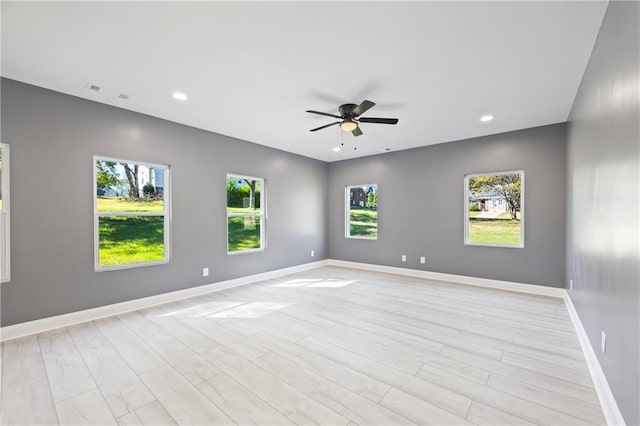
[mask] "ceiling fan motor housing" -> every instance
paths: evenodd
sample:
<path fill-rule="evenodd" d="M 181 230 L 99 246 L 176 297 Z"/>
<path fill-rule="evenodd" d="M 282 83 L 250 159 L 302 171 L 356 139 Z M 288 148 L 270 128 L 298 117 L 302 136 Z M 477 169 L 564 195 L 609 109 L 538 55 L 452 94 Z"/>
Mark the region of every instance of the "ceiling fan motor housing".
<path fill-rule="evenodd" d="M 344 104 L 339 107 L 339 112 L 341 116 L 346 117 L 351 115 L 353 111 L 357 106 L 356 104 Z"/>

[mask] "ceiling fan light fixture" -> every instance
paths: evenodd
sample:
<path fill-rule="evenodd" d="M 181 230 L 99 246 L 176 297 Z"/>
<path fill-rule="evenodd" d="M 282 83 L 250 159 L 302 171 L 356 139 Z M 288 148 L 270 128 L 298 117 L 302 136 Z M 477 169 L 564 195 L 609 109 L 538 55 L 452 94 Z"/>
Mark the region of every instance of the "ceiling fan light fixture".
<path fill-rule="evenodd" d="M 350 119 L 345 119 L 340 125 L 340 126 L 344 131 L 349 132 L 353 131 L 354 130 L 358 127 L 357 123 Z"/>

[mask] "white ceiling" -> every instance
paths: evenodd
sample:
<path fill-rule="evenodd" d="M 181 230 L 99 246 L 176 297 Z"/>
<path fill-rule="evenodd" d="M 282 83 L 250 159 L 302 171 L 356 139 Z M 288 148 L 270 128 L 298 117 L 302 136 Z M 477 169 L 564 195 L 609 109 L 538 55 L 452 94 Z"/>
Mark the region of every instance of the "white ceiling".
<path fill-rule="evenodd" d="M 571 2 L 209 2 L 180 3 L 166 2 L 53 2 L 38 3 L 2 1 L 2 76 L 326 161 L 369 155 L 388 149 L 397 150 L 566 121 L 607 6 L 607 1 Z M 305 113 L 308 108 L 336 114 L 340 103 L 359 103 L 366 98 L 379 104 L 363 116 L 400 118 L 399 125 L 361 124 L 364 135 L 356 138 L 336 126 L 312 133 L 308 130 L 334 120 Z M 187 102 L 178 102 L 170 96 L 177 89 L 190 96 Z M 479 116 L 489 113 L 496 117 L 491 123 L 479 123 Z M 87 82 L 104 87 L 100 94 L 87 90 Z M 331 151 L 344 137 L 345 149 L 338 153 Z M 119 92 L 131 96 L 127 101 L 116 98 Z"/>

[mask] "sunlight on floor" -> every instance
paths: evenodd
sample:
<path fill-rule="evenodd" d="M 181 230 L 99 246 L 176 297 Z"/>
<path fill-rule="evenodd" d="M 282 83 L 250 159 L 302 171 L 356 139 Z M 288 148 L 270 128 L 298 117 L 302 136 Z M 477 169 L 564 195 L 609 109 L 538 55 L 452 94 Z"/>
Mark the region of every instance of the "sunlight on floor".
<path fill-rule="evenodd" d="M 257 318 L 269 313 L 279 310 L 291 305 L 293 303 L 263 302 L 211 302 L 200 305 L 196 305 L 177 310 L 161 315 L 163 317 L 173 316 L 178 317 L 205 318 Z"/>
<path fill-rule="evenodd" d="M 276 284 L 270 287 L 303 287 L 326 288 L 335 288 L 344 287 L 348 285 L 356 282 L 356 280 L 323 279 L 295 279 L 284 282 Z"/>
<path fill-rule="evenodd" d="M 257 318 L 269 313 L 279 310 L 291 305 L 291 303 L 261 302 L 252 302 L 254 303 L 249 303 L 230 309 L 226 310 L 207 316 L 209 318 Z"/>
<path fill-rule="evenodd" d="M 191 317 L 208 317 L 213 314 L 240 306 L 247 302 L 210 302 L 199 305 L 190 306 L 165 314 L 161 316 L 173 316 L 182 317 L 186 316 Z"/>

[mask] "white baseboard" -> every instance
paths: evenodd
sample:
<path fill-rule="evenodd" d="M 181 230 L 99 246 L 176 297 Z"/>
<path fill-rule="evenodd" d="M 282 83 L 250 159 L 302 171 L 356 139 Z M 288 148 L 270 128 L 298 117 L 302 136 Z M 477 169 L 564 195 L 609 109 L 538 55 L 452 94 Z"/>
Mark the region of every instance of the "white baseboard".
<path fill-rule="evenodd" d="M 124 313 L 188 298 L 256 282 L 275 278 L 294 273 L 319 268 L 328 264 L 327 260 L 314 262 L 267 272 L 175 291 L 157 295 L 74 312 L 17 324 L 0 328 L 0 342 L 43 332 L 55 329 Z"/>
<path fill-rule="evenodd" d="M 601 367 L 597 357 L 571 299 L 569 294 L 567 293 L 564 298 L 567 309 L 577 334 L 591 377 L 606 421 L 609 426 L 624 426 L 625 422 L 614 397 L 605 375 Z"/>
<path fill-rule="evenodd" d="M 566 295 L 566 290 L 563 288 L 549 287 L 540 285 L 528 284 L 458 275 L 419 270 L 363 263 L 329 259 L 327 263 L 331 266 L 335 266 L 379 272 L 394 274 L 455 283 L 510 291 L 531 294 L 562 298 Z"/>

